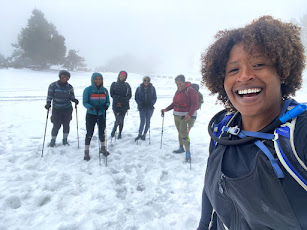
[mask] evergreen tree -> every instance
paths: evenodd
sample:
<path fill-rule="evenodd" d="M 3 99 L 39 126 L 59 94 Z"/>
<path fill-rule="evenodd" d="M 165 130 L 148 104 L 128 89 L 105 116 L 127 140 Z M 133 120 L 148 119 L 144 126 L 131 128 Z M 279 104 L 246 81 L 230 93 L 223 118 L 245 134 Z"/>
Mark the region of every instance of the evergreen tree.
<path fill-rule="evenodd" d="M 15 55 L 16 56 L 12 55 L 12 61 L 17 65 L 23 65 L 23 67 L 27 67 L 33 65 L 39 66 L 42 68 L 47 68 L 51 65 L 62 64 L 66 53 L 65 38 L 57 32 L 56 27 L 45 19 L 44 14 L 39 10 L 35 9 L 32 11 L 32 15 L 28 21 L 27 27 L 22 29 L 22 30 L 18 37 L 18 42 L 15 46 Z"/>
<path fill-rule="evenodd" d="M 85 60 L 84 58 L 78 55 L 76 50 L 71 49 L 71 51 L 70 49 L 66 58 L 65 58 L 63 67 L 71 71 L 73 71 L 81 67 L 86 67 Z"/>
<path fill-rule="evenodd" d="M 0 69 L 3 68 L 7 68 L 8 66 L 8 62 L 6 58 L 1 54 L 0 55 Z"/>

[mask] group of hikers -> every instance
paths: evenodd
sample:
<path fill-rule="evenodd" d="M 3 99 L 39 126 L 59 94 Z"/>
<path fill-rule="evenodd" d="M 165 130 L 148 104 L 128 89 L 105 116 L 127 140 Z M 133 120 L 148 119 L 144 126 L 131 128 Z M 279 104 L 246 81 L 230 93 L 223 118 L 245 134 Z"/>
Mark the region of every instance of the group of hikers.
<path fill-rule="evenodd" d="M 291 23 L 286 23 L 269 16 L 264 16 L 241 28 L 219 31 L 213 44 L 202 54 L 201 61 L 202 82 L 212 94 L 217 94 L 217 98 L 226 108 L 215 115 L 209 123 L 208 130 L 211 137 L 202 198 L 202 210 L 198 230 L 212 229 L 225 230 L 307 230 L 307 144 L 307 105 L 298 103 L 291 98 L 302 85 L 306 59 L 300 33 L 300 27 Z M 180 147 L 175 152 L 180 153 L 186 151 L 188 157 L 190 152 L 188 134 L 195 121 L 197 108 L 196 91 L 185 81 L 184 76 L 180 75 L 175 79 L 178 89 L 173 99 L 173 103 L 163 110 L 162 113 L 173 109 L 174 118 L 178 133 Z M 67 82 L 70 75 L 66 72 L 60 72 L 60 80 L 50 85 L 46 109 L 50 108 L 51 98 L 53 102 L 52 120 L 54 124 L 50 146 L 54 145 L 56 135 L 60 126 L 60 117 L 63 125 L 63 144 L 67 144 L 67 138 L 72 109 L 70 101 L 78 103 L 74 96 L 72 87 Z M 87 125 L 86 146 L 88 146 L 93 132 L 93 125 L 101 116 L 101 129 L 105 128 L 105 113 L 110 103 L 107 90 L 103 87 L 101 74 L 94 73 L 92 77 L 92 85 L 84 91 L 83 102 L 88 111 L 86 121 Z M 121 72 L 117 83 L 112 84 L 111 93 L 113 100 L 113 108 L 116 120 L 112 133 L 114 137 L 118 125 L 120 139 L 125 114 L 129 106 L 131 95 L 130 86 L 126 83 L 127 73 Z M 156 98 L 152 96 L 150 102 L 144 103 L 142 98 L 146 93 L 145 89 L 135 96 L 142 117 L 141 124 L 149 124 Z M 147 132 L 140 127 L 138 139 L 144 139 Z M 152 111 L 141 112 L 143 108 L 148 108 Z M 104 145 L 104 138 L 100 138 L 102 145 Z M 144 81 L 143 88 L 149 87 Z M 137 91 L 143 90 L 141 86 Z M 57 94 L 58 98 L 53 97 Z"/>
<path fill-rule="evenodd" d="M 106 149 L 105 137 L 106 121 L 106 112 L 110 105 L 109 91 L 103 86 L 103 77 L 101 73 L 94 72 L 91 77 L 91 85 L 84 89 L 83 94 L 83 106 L 87 109 L 86 118 L 86 132 L 85 141 L 84 160 L 90 160 L 89 148 L 96 124 L 98 128 L 98 134 L 100 142 L 100 146 L 99 150 L 105 157 L 111 153 Z M 178 89 L 175 94 L 173 101 L 167 108 L 161 110 L 162 115 L 166 112 L 173 109 L 175 124 L 178 131 L 179 149 L 172 152 L 176 153 L 181 153 L 186 152 L 186 161 L 191 161 L 189 133 L 196 119 L 198 106 L 198 95 L 196 89 L 192 87 L 190 82 L 186 82 L 184 75 L 179 75 L 174 79 Z M 75 98 L 74 89 L 68 82 L 70 78 L 70 73 L 64 69 L 59 72 L 59 80 L 50 84 L 48 90 L 47 103 L 44 107 L 49 111 L 52 102 L 52 112 L 51 121 L 53 125 L 49 147 L 54 147 L 56 143 L 56 137 L 61 126 L 63 126 L 63 145 L 68 145 L 69 124 L 72 117 L 72 101 L 78 106 L 79 100 Z M 132 96 L 132 91 L 130 85 L 126 81 L 128 75 L 126 71 L 120 71 L 118 75 L 117 81 L 112 83 L 110 89 L 110 95 L 113 99 L 112 108 L 115 118 L 114 125 L 111 134 L 111 138 L 121 139 L 125 116 L 130 107 L 129 102 Z M 146 139 L 146 135 L 150 127 L 150 121 L 154 111 L 154 106 L 157 100 L 157 96 L 155 88 L 150 81 L 150 76 L 145 76 L 142 83 L 137 88 L 135 94 L 135 99 L 139 113 L 140 119 L 140 124 L 137 137 L 136 136 L 135 141 Z M 117 138 L 115 136 L 118 128 Z"/>

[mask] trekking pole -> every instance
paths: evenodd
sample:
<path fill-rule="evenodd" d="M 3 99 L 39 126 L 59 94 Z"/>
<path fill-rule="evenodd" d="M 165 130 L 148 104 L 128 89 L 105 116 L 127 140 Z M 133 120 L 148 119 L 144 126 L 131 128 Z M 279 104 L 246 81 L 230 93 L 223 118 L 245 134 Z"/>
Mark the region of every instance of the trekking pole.
<path fill-rule="evenodd" d="M 77 128 L 77 132 L 78 146 L 78 150 L 79 148 L 79 140 L 78 127 L 78 117 L 77 108 L 77 104 L 75 104 L 76 114 Z"/>
<path fill-rule="evenodd" d="M 106 116 L 107 112 L 105 109 L 105 128 L 104 132 L 105 136 L 105 146 L 107 152 L 107 136 L 106 121 Z M 106 154 L 105 159 L 105 166 L 107 166 L 107 160 L 108 154 Z"/>
<path fill-rule="evenodd" d="M 101 157 L 100 148 L 100 144 L 99 133 L 100 135 L 99 128 L 99 124 L 98 111 L 96 111 L 97 115 L 97 120 L 98 134 L 98 145 L 99 159 L 99 164 L 101 167 Z"/>
<path fill-rule="evenodd" d="M 41 157 L 43 157 L 43 153 L 44 149 L 45 139 L 47 126 L 48 120 L 49 110 L 48 108 L 47 113 L 46 121 L 44 135 L 43 144 Z"/>
<path fill-rule="evenodd" d="M 150 139 L 150 125 L 149 128 L 149 146 L 151 144 Z"/>
<path fill-rule="evenodd" d="M 164 119 L 164 113 L 162 110 L 161 115 L 162 119 L 163 117 L 162 121 L 162 125 L 161 138 L 160 149 L 162 149 L 162 141 L 163 133 Z"/>

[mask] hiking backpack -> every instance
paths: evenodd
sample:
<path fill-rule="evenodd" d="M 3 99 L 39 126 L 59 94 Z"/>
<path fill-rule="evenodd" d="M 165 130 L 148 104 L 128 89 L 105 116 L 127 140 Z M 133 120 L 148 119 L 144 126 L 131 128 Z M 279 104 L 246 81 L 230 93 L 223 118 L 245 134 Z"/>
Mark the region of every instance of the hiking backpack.
<path fill-rule="evenodd" d="M 190 87 L 191 86 L 192 87 L 197 91 L 198 95 L 198 106 L 200 110 L 203 103 L 204 103 L 203 96 L 199 91 L 199 85 L 195 83 L 191 83 Z"/>
<path fill-rule="evenodd" d="M 283 178 L 284 174 L 278 164 L 278 160 L 289 174 L 307 191 L 307 167 L 297 154 L 294 144 L 294 132 L 296 120 L 298 116 L 307 110 L 307 106 L 303 104 L 300 104 L 292 100 L 286 100 L 279 116 L 276 122 L 280 123 L 274 130 L 274 134 L 262 132 L 254 132 L 242 130 L 236 126 L 234 127 L 229 127 L 230 123 L 237 113 L 227 113 L 220 123 L 214 124 L 210 122 L 209 127 L 214 136 L 218 138 L 225 132 L 229 133 L 231 135 L 235 135 L 243 139 L 246 138 L 256 137 L 254 144 L 263 151 L 270 161 L 275 173 L 278 178 Z M 272 154 L 264 144 L 258 138 L 259 138 L 273 141 L 277 157 L 277 159 L 274 158 Z M 219 141 L 213 137 L 215 145 L 217 145 Z"/>

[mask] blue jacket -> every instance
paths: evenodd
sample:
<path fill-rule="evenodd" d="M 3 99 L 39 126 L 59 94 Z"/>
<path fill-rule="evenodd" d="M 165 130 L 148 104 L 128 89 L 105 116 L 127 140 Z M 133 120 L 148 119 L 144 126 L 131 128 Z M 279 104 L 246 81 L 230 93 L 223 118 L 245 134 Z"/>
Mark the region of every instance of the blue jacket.
<path fill-rule="evenodd" d="M 143 110 L 147 110 L 154 109 L 154 104 L 155 104 L 157 99 L 155 87 L 150 83 L 146 89 L 143 83 L 137 88 L 137 89 L 135 93 L 135 101 L 137 102 L 139 111 Z"/>
<path fill-rule="evenodd" d="M 75 99 L 74 90 L 72 86 L 68 83 L 64 85 L 60 84 L 60 81 L 57 81 L 50 84 L 48 89 L 47 104 L 51 104 L 51 100 L 54 108 L 59 109 L 64 109 L 71 108 L 72 106 L 71 101 Z"/>
<path fill-rule="evenodd" d="M 105 119 L 105 111 L 104 106 L 105 106 L 109 107 L 110 103 L 108 90 L 102 85 L 99 89 L 96 86 L 94 82 L 95 77 L 97 77 L 97 75 L 93 74 L 91 78 L 91 86 L 90 86 L 86 88 L 85 89 L 83 93 L 83 104 L 86 109 L 87 107 L 87 113 L 95 115 L 97 115 L 97 111 L 95 111 L 95 106 L 99 106 L 102 108 L 98 111 L 98 115 L 103 115 Z"/>

